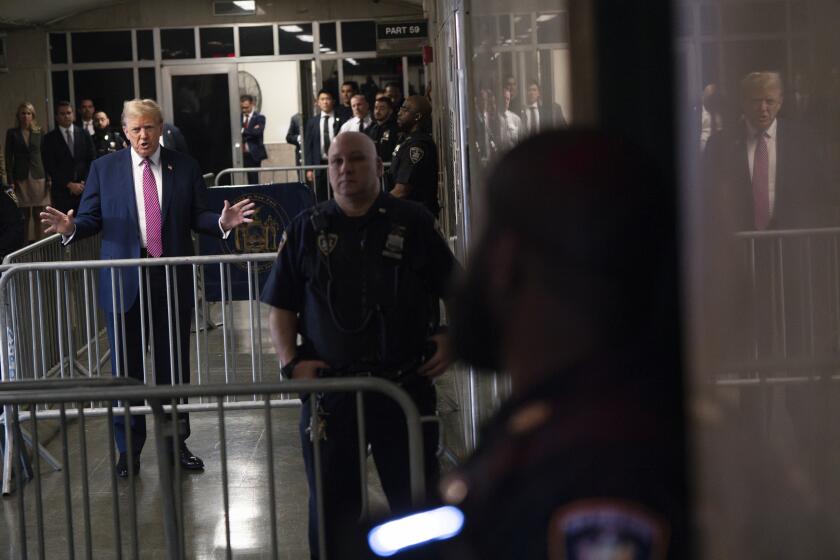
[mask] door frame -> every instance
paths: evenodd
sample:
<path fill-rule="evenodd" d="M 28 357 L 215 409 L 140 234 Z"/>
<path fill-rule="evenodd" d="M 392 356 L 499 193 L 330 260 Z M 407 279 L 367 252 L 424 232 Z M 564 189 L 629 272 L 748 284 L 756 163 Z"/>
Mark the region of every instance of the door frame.
<path fill-rule="evenodd" d="M 229 97 L 230 113 L 229 118 L 231 139 L 232 161 L 232 167 L 242 167 L 243 163 L 241 147 L 241 127 L 240 118 L 238 68 L 237 63 L 228 63 L 224 64 L 217 64 L 173 65 L 161 67 L 162 89 L 164 120 L 174 124 L 174 118 L 172 87 L 172 77 L 188 75 L 227 74 L 229 82 Z"/>

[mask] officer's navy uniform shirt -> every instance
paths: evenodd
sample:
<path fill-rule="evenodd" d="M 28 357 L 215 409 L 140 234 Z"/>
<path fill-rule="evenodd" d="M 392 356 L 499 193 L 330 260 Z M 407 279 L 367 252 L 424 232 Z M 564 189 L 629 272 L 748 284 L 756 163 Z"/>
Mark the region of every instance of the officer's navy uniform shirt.
<path fill-rule="evenodd" d="M 305 358 L 323 360 L 336 369 L 376 364 L 380 366 L 398 368 L 420 357 L 432 328 L 436 326 L 439 299 L 446 296 L 455 260 L 444 239 L 437 233 L 432 216 L 422 206 L 382 193 L 365 216 L 347 217 L 333 199 L 316 206 L 328 225 L 322 233 L 317 233 L 311 219 L 314 210 L 307 210 L 293 220 L 284 233 L 285 239 L 262 293 L 262 302 L 299 314 L 298 330 L 305 342 L 300 354 Z M 394 251 L 394 244 L 400 236 L 404 239 L 402 251 Z M 332 294 L 333 314 L 327 300 L 328 283 Z M 365 316 L 376 309 L 367 323 L 362 329 Z M 398 255 L 402 258 L 383 255 L 383 251 Z M 333 315 L 342 324 L 340 329 L 336 324 Z M 327 267 L 327 262 L 332 274 L 332 282 Z M 385 250 L 390 236 L 390 248 Z"/>
<path fill-rule="evenodd" d="M 422 132 L 412 132 L 396 147 L 391 164 L 390 171 L 394 184 L 400 183 L 411 185 L 411 191 L 406 198 L 423 204 L 433 215 L 437 216 L 440 209 L 437 198 L 437 184 L 438 166 L 437 153 L 433 138 L 430 134 Z"/>

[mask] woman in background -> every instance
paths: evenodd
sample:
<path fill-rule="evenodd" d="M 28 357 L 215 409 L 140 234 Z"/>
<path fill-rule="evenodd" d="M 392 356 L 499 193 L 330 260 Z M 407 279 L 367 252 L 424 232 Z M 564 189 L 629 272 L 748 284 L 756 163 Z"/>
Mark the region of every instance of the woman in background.
<path fill-rule="evenodd" d="M 35 107 L 29 102 L 22 102 L 16 110 L 16 127 L 7 130 L 5 150 L 5 163 L 8 180 L 12 183 L 25 219 L 25 234 L 27 240 L 37 240 L 42 236 L 39 224 L 39 214 L 49 202 L 49 191 L 46 185 L 41 153 L 42 131 L 36 120 Z"/>

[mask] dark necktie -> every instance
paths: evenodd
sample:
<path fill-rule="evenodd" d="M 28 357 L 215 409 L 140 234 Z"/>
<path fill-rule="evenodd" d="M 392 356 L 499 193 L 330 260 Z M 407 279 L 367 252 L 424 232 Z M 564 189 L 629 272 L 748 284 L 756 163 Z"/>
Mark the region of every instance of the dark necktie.
<path fill-rule="evenodd" d="M 756 230 L 765 230 L 769 224 L 770 214 L 769 185 L 769 158 L 767 144 L 765 138 L 765 133 L 761 132 L 758 136 L 755 148 L 752 181 L 752 187 L 754 206 L 754 219 Z"/>
<path fill-rule="evenodd" d="M 536 107 L 532 106 L 529 108 L 530 116 L 530 123 L 529 133 L 537 133 L 537 114 Z"/>
<path fill-rule="evenodd" d="M 324 154 L 328 154 L 329 149 L 330 145 L 329 122 L 329 116 L 325 115 L 323 118 L 323 131 L 322 129 L 323 138 Z"/>
<path fill-rule="evenodd" d="M 74 157 L 74 143 L 70 128 L 69 128 L 67 129 L 66 130 L 66 142 L 68 146 L 68 148 L 72 156 Z"/>
<path fill-rule="evenodd" d="M 359 130 L 359 132 L 364 133 L 365 128 L 364 119 L 360 119 Z"/>

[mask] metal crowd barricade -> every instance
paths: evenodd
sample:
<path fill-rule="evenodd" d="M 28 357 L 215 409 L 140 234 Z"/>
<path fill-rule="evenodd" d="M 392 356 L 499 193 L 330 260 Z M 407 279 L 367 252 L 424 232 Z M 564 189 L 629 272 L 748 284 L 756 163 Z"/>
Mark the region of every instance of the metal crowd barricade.
<path fill-rule="evenodd" d="M 416 506 L 424 496 L 424 481 L 421 421 L 418 411 L 408 394 L 392 383 L 377 378 L 345 378 L 249 384 L 155 387 L 133 384 L 127 379 L 70 379 L 0 384 L 0 398 L 12 435 L 6 446 L 22 450 L 21 423 L 30 423 L 35 447 L 39 446 L 45 420 L 59 420 L 60 444 L 64 465 L 59 486 L 55 474 L 42 475 L 37 452 L 30 468 L 24 453 L 15 453 L 14 472 L 19 485 L 30 469 L 33 483 L 18 489 L 15 512 L 6 524 L 9 557 L 27 558 L 33 549 L 40 558 L 57 555 L 73 559 L 77 553 L 85 558 L 116 557 L 140 558 L 141 542 L 148 547 L 163 531 L 166 559 L 190 558 L 197 554 L 186 532 L 186 493 L 204 484 L 200 491 L 203 496 L 217 496 L 221 489 L 221 513 L 210 521 L 218 527 L 216 545 L 230 559 L 233 553 L 231 530 L 232 512 L 241 508 L 231 496 L 226 412 L 245 407 L 262 413 L 265 455 L 253 461 L 265 466 L 267 474 L 262 502 L 268 519 L 270 551 L 260 551 L 272 558 L 280 557 L 280 537 L 278 530 L 278 501 L 272 408 L 298 403 L 272 398 L 281 393 L 325 393 L 346 392 L 355 393 L 360 419 L 363 415 L 364 393 L 378 393 L 394 400 L 405 413 L 409 454 L 408 462 L 412 500 Z M 148 491 L 138 497 L 138 481 L 130 468 L 126 488 L 116 479 L 112 421 L 115 414 L 127 414 L 150 413 L 155 417 L 154 439 L 160 490 L 160 509 L 148 505 Z M 186 407 L 178 404 L 182 399 L 200 397 L 210 402 L 202 411 L 215 413 L 218 426 L 219 465 L 207 464 L 207 470 L 220 470 L 219 488 L 211 488 L 217 479 L 205 475 L 189 485 L 183 484 L 181 465 L 172 459 L 177 456 L 177 414 Z M 106 482 L 91 477 L 91 468 L 100 458 L 90 456 L 90 446 L 103 437 L 111 467 Z M 324 526 L 320 445 L 313 446 L 319 528 Z M 367 496 L 365 434 L 360 430 L 358 439 L 362 496 Z M 93 525 L 91 512 L 111 509 L 111 529 Z M 57 520 L 58 511 L 45 511 L 45 496 L 50 504 L 63 503 L 63 528 Z M 71 445 L 71 417 L 77 421 L 78 449 Z M 253 395 L 253 400 L 233 406 L 228 397 Z M 319 553 L 326 560 L 324 531 L 320 530 Z M 146 400 L 147 406 L 127 408 L 119 404 Z M 74 498 L 81 499 L 81 514 L 73 499 L 73 486 L 77 483 L 80 489 Z M 44 495 L 51 489 L 62 495 L 56 500 Z M 314 407 L 310 426 L 319 426 Z M 365 519 L 366 497 L 360 513 Z M 108 418 L 103 427 L 95 419 Z M 99 406 L 89 406 L 94 402 L 105 403 Z"/>
<path fill-rule="evenodd" d="M 247 184 L 247 173 L 257 172 L 262 173 L 271 174 L 271 181 L 261 181 L 261 183 L 290 182 L 298 182 L 305 183 L 305 172 L 309 170 L 315 171 L 328 169 L 328 165 L 303 165 L 299 166 L 267 166 L 256 168 L 236 167 L 223 169 L 216 174 L 213 188 L 231 185 L 223 185 L 219 182 L 225 177 L 230 176 L 232 180 L 237 182 L 244 181 L 242 184 Z M 384 166 L 386 170 L 390 167 L 391 162 L 384 162 Z M 383 191 L 385 188 L 385 180 L 383 176 L 381 183 Z M 330 189 L 327 189 L 328 196 L 332 196 Z"/>
<path fill-rule="evenodd" d="M 164 267 L 167 277 L 174 275 L 176 266 L 191 268 L 193 300 L 190 322 L 197 326 L 190 342 L 192 383 L 198 385 L 220 382 L 262 382 L 264 362 L 276 364 L 259 301 L 259 269 L 268 267 L 277 255 L 271 253 L 257 254 L 140 259 L 47 262 L 19 264 L 7 269 L 0 279 L 0 382 L 30 381 L 54 378 L 65 378 L 126 376 L 126 355 L 115 355 L 116 371 L 112 371 L 109 344 L 104 334 L 106 320 L 97 306 L 97 270 L 105 268 L 118 281 L 113 284 L 112 300 L 123 293 L 122 275 L 117 270 L 132 269 L 138 275 L 140 300 L 151 302 L 152 294 L 143 281 L 149 267 Z M 199 295 L 198 282 L 200 268 L 206 281 L 210 267 L 218 269 L 221 317 L 220 328 L 210 331 L 201 327 L 207 316 L 207 300 Z M 232 267 L 239 268 L 247 287 L 247 317 L 238 325 L 236 312 L 231 297 L 233 290 Z M 178 282 L 166 284 L 166 314 L 172 333 L 180 334 Z M 141 311 L 140 326 L 143 347 L 153 346 L 154 325 Z M 147 360 L 144 353 L 142 368 L 144 383 L 155 383 L 154 360 Z M 121 314 L 113 314 L 118 347 L 125 347 L 125 330 L 116 326 Z M 10 492 L 10 468 L 4 471 L 2 488 L 4 495 Z M 169 340 L 171 364 L 181 339 L 179 335 L 175 341 Z M 44 451 L 43 458 L 57 469 L 60 462 Z M 207 404 L 200 401 L 184 405 L 185 410 L 201 408 Z M 7 439 L 12 436 L 7 422 L 3 428 Z M 10 465 L 11 458 L 4 453 L 4 465 Z M 171 385 L 182 381 L 172 376 Z"/>
<path fill-rule="evenodd" d="M 721 371 L 716 383 L 724 385 L 752 385 L 766 382 L 773 383 L 798 382 L 836 371 L 840 365 L 840 228 L 811 229 L 741 232 L 735 235 L 738 263 L 735 273 L 725 279 L 732 293 L 739 294 L 735 301 L 741 307 L 735 324 L 727 325 L 729 347 L 724 350 Z"/>

